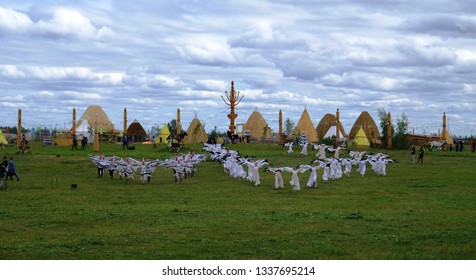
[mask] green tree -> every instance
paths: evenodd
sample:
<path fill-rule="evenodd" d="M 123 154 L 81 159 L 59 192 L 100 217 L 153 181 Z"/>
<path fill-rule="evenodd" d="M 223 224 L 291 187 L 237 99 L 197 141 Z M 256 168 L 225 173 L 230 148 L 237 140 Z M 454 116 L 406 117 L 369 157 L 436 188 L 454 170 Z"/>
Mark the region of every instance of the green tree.
<path fill-rule="evenodd" d="M 397 120 L 395 133 L 391 135 L 393 135 L 392 139 L 394 147 L 398 149 L 406 149 L 411 145 L 407 136 L 408 132 L 409 124 L 408 116 L 404 113 L 402 113 L 402 114 Z"/>
<path fill-rule="evenodd" d="M 172 135 L 176 134 L 177 130 L 177 121 L 178 120 L 174 119 L 172 120 L 167 124 L 170 132 Z M 180 123 L 180 130 L 183 131 L 182 126 Z"/>
<path fill-rule="evenodd" d="M 295 129 L 295 125 L 293 121 L 291 119 L 287 118 L 285 121 L 284 128 L 284 132 L 285 130 L 286 135 L 292 135 Z"/>
<path fill-rule="evenodd" d="M 392 140 L 393 148 L 400 149 L 405 149 L 409 147 L 409 142 L 407 136 L 409 124 L 408 118 L 406 114 L 402 112 L 402 115 L 397 118 L 396 126 L 392 125 L 391 129 L 392 133 Z M 380 123 L 380 127 L 382 128 L 381 134 L 382 138 L 382 146 L 387 148 L 387 142 L 386 140 L 388 135 L 387 131 L 388 125 L 388 113 L 382 108 L 378 108 L 378 115 Z"/>

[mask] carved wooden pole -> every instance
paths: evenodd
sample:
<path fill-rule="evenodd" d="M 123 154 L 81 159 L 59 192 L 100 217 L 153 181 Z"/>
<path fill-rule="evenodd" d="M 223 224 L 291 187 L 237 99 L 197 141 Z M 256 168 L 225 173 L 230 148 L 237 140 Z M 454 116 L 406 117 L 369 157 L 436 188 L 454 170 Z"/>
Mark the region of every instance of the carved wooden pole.
<path fill-rule="evenodd" d="M 98 123 L 97 119 L 98 115 L 96 113 L 95 118 L 95 122 L 94 135 L 94 139 L 93 150 L 94 152 L 98 152 L 99 150 L 99 136 Z"/>
<path fill-rule="evenodd" d="M 243 97 L 242 95 L 240 98 L 240 92 L 238 91 L 235 92 L 234 85 L 234 81 L 231 81 L 231 90 L 229 94 L 226 90 L 225 93 L 227 100 L 222 96 L 221 96 L 225 103 L 226 104 L 230 107 L 230 114 L 227 115 L 230 120 L 230 124 L 229 129 L 231 133 L 232 137 L 231 141 L 234 143 L 234 141 L 233 137 L 235 133 L 235 125 L 234 121 L 237 117 L 238 115 L 234 112 L 235 106 L 236 106 L 240 103 Z"/>
<path fill-rule="evenodd" d="M 387 149 L 392 149 L 392 127 L 391 116 L 390 111 L 387 116 Z"/>
<path fill-rule="evenodd" d="M 126 135 L 127 133 L 127 108 L 124 108 L 124 115 L 123 118 L 124 116 L 123 124 L 124 122 L 123 129 L 123 134 Z"/>
<path fill-rule="evenodd" d="M 282 120 L 282 110 L 280 110 L 279 113 L 279 144 L 282 145 L 283 145 L 283 141 L 284 141 L 283 137 Z"/>
<path fill-rule="evenodd" d="M 336 146 L 339 146 L 340 131 L 339 126 L 340 120 L 340 116 L 339 109 L 337 109 L 336 114 Z"/>
<path fill-rule="evenodd" d="M 76 132 L 76 108 L 73 108 L 73 119 L 72 130 L 72 134 L 74 134 L 75 136 Z"/>
<path fill-rule="evenodd" d="M 21 109 L 18 109 L 18 118 L 17 135 L 18 142 L 17 145 L 18 143 L 18 148 L 20 148 L 22 143 L 22 136 L 21 127 L 22 123 L 21 116 L 21 111 L 22 113 Z"/>
<path fill-rule="evenodd" d="M 180 117 L 180 108 L 177 109 L 177 114 L 176 129 L 176 135 L 179 135 L 181 133 L 180 120 L 181 122 Z"/>

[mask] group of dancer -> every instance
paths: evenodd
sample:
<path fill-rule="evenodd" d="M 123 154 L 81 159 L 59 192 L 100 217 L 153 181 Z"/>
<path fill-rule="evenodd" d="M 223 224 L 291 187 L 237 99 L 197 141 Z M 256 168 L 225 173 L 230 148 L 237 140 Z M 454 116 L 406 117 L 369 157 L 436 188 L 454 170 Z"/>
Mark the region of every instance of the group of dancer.
<path fill-rule="evenodd" d="M 203 143 L 203 151 L 209 152 L 212 160 L 216 161 L 222 164 L 225 172 L 229 174 L 233 178 L 241 180 L 242 179 L 246 179 L 256 186 L 258 186 L 261 184 L 260 180 L 260 176 L 259 169 L 270 164 L 268 162 L 266 159 L 259 159 L 257 160 L 253 158 L 245 156 L 246 157 L 241 156 L 238 151 L 231 150 L 227 148 L 221 144 L 211 144 Z M 247 173 L 243 166 L 247 166 Z"/>
<path fill-rule="evenodd" d="M 180 183 L 188 176 L 193 176 L 196 171 L 196 165 L 200 162 L 206 160 L 206 156 L 202 154 L 196 154 L 194 151 L 188 154 L 178 155 L 178 154 L 171 158 L 164 160 L 154 159 L 156 160 L 139 160 L 126 156 L 125 158 L 121 158 L 114 156 L 109 156 L 107 157 L 102 154 L 98 155 L 89 155 L 90 158 L 97 167 L 98 173 L 98 177 L 101 178 L 104 176 L 104 171 L 108 169 L 110 178 L 114 178 L 115 174 L 128 181 L 133 181 L 136 173 L 139 170 L 141 184 L 150 183 L 152 175 L 158 166 L 163 166 L 167 169 L 172 169 L 175 180 L 176 183 Z"/>
<path fill-rule="evenodd" d="M 317 151 L 316 158 L 309 163 L 295 166 L 275 167 L 271 166 L 267 159 L 258 159 L 247 156 L 242 156 L 238 151 L 232 150 L 221 144 L 211 144 L 203 143 L 203 150 L 210 154 L 211 159 L 220 163 L 227 174 L 234 179 L 250 181 L 255 186 L 260 186 L 260 168 L 265 172 L 275 173 L 275 189 L 284 189 L 283 173 L 291 173 L 290 185 L 295 192 L 301 189 L 299 174 L 310 172 L 309 178 L 306 184 L 307 188 L 317 188 L 318 182 L 318 170 L 322 169 L 322 181 L 327 182 L 340 179 L 344 176 L 350 177 L 354 166 L 356 166 L 356 172 L 363 177 L 367 169 L 367 164 L 371 165 L 373 171 L 380 176 L 386 176 L 386 167 L 388 163 L 397 162 L 388 155 L 383 153 L 374 154 L 365 152 L 348 151 L 349 157 L 341 158 L 340 154 L 345 148 L 338 147 L 334 148 L 323 144 L 317 145 L 304 145 L 301 155 L 307 155 L 307 146 L 311 146 Z M 102 154 L 97 156 L 89 155 L 92 161 L 98 167 L 98 177 L 104 177 L 104 170 L 109 170 L 109 174 L 112 179 L 116 175 L 129 181 L 134 180 L 134 176 L 139 169 L 142 184 L 150 183 L 152 174 L 158 166 L 163 166 L 167 169 L 172 169 L 176 184 L 182 182 L 185 178 L 193 176 L 196 171 L 197 164 L 207 159 L 206 154 L 198 154 L 192 152 L 188 154 L 177 155 L 165 160 L 137 160 L 129 157 L 121 158 L 114 156 L 106 157 Z M 292 154 L 292 143 L 284 145 L 288 148 L 288 153 Z M 326 152 L 334 155 L 330 157 L 326 156 Z"/>
<path fill-rule="evenodd" d="M 380 176 L 386 176 L 386 164 L 396 162 L 389 155 L 382 153 L 373 154 L 365 152 L 349 151 L 349 157 L 344 158 L 340 158 L 340 153 L 345 149 L 341 147 L 334 148 L 323 144 L 317 145 L 312 145 L 313 149 L 317 151 L 316 158 L 310 164 L 302 164 L 292 167 L 271 167 L 266 159 L 260 159 L 256 160 L 248 157 L 242 157 L 238 151 L 231 150 L 220 144 L 204 144 L 203 150 L 210 153 L 212 159 L 219 162 L 223 165 L 225 172 L 235 179 L 247 179 L 256 186 L 260 186 L 260 176 L 259 171 L 263 166 L 265 172 L 272 172 L 275 176 L 275 189 L 284 189 L 283 172 L 291 173 L 291 179 L 289 182 L 294 191 L 299 191 L 301 188 L 299 174 L 310 172 L 309 178 L 306 185 L 309 188 L 316 188 L 318 183 L 318 170 L 323 168 L 322 181 L 326 182 L 339 179 L 345 175 L 350 178 L 353 166 L 357 167 L 356 172 L 363 177 L 367 169 L 367 164 L 371 165 L 374 172 Z M 288 153 L 293 155 L 293 143 L 286 143 L 284 146 L 288 147 Z M 300 155 L 307 155 L 307 148 L 308 144 L 301 144 L 302 150 Z M 332 157 L 327 157 L 326 152 L 333 153 Z M 247 168 L 247 173 L 245 170 L 245 165 Z"/>

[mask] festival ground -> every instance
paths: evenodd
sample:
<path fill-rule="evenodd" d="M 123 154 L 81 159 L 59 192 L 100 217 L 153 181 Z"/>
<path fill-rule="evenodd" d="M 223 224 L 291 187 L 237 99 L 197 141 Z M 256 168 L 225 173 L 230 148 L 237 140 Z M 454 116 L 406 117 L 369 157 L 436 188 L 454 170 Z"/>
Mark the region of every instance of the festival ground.
<path fill-rule="evenodd" d="M 299 174 L 302 189 L 296 193 L 289 185 L 290 175 L 284 174 L 285 189 L 275 190 L 273 173 L 260 171 L 261 183 L 258 188 L 246 180 L 232 179 L 218 163 L 210 160 L 200 163 L 194 176 L 176 184 L 171 170 L 158 167 L 148 184 L 141 184 L 138 175 L 134 181 L 107 177 L 97 178 L 97 169 L 88 156 L 93 149 L 73 151 L 68 147 L 43 146 L 39 143 L 31 143 L 31 153 L 19 155 L 13 146 L 1 151 L 2 155 L 14 158 L 20 181 L 8 181 L 9 191 L 0 191 L 0 213 L 1 217 L 0 238 L 0 259 L 266 259 L 425 259 L 476 259 L 476 190 L 474 186 L 474 166 L 476 155 L 467 149 L 461 153 L 436 151 L 426 152 L 423 164 L 411 164 L 410 151 L 381 150 L 392 155 L 398 162 L 387 166 L 387 176 L 378 176 L 369 169 L 363 178 L 353 170 L 351 177 L 323 183 L 320 172 L 317 189 L 305 188 L 309 173 Z M 268 160 L 271 167 L 309 164 L 315 157 L 315 151 L 310 150 L 307 156 L 299 155 L 299 148 L 290 156 L 286 147 L 276 145 L 238 144 L 230 147 L 242 154 Z M 134 151 L 121 150 L 120 145 L 103 144 L 99 147 L 105 155 L 128 156 L 138 159 L 166 159 L 174 156 L 164 145 L 153 151 L 151 145 L 137 145 Z M 193 150 L 201 153 L 201 144 L 184 147 L 183 153 Z"/>

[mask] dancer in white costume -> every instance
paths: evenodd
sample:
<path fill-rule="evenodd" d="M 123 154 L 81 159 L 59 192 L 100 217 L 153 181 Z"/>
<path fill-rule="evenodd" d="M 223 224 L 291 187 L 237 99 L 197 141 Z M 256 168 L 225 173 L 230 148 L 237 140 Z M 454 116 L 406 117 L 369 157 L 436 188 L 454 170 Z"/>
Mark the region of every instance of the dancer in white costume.
<path fill-rule="evenodd" d="M 346 148 L 343 148 L 339 146 L 340 147 L 334 148 L 327 148 L 328 151 L 333 152 L 334 152 L 334 157 L 335 159 L 339 159 L 340 153 L 341 150 Z"/>
<path fill-rule="evenodd" d="M 294 191 L 299 191 L 300 189 L 300 184 L 299 180 L 298 173 L 303 173 L 307 170 L 306 168 L 302 168 L 298 166 L 299 167 L 284 167 L 283 169 L 284 171 L 292 173 L 292 178 L 290 182 L 291 186 L 292 186 Z"/>
<path fill-rule="evenodd" d="M 308 143 L 306 142 L 301 144 L 302 148 L 301 153 L 299 154 L 303 155 L 307 155 L 308 154 L 307 150 L 308 146 Z"/>
<path fill-rule="evenodd" d="M 326 156 L 325 151 L 328 146 L 324 145 L 326 144 L 321 144 L 319 145 L 313 145 L 314 149 L 318 151 L 316 155 L 317 158 L 322 160 L 326 158 Z"/>
<path fill-rule="evenodd" d="M 284 146 L 288 147 L 288 154 L 292 154 L 293 152 L 293 143 L 291 142 L 287 142 L 289 143 L 285 143 Z"/>
<path fill-rule="evenodd" d="M 284 171 L 283 168 L 269 168 L 269 167 L 264 170 L 267 171 L 271 172 L 275 174 L 275 188 L 278 189 L 282 189 L 284 188 L 284 184 L 282 176 L 282 171 Z"/>
<path fill-rule="evenodd" d="M 262 166 L 268 165 L 268 161 L 265 159 L 259 159 L 261 160 L 254 161 L 250 161 L 245 164 L 247 164 L 249 169 L 248 174 L 248 178 L 250 181 L 251 182 L 255 184 L 255 186 L 259 186 L 260 185 L 260 181 L 259 168 L 264 167 Z"/>
<path fill-rule="evenodd" d="M 366 171 L 366 165 L 368 161 L 368 159 L 363 159 L 359 161 L 357 161 L 358 167 L 356 171 L 357 172 L 363 177 L 365 175 Z"/>
<path fill-rule="evenodd" d="M 350 158 L 346 158 L 341 160 L 341 164 L 345 167 L 344 172 L 345 176 L 346 174 L 349 178 L 352 170 L 352 164 L 353 164 L 355 160 Z"/>
<path fill-rule="evenodd" d="M 312 162 L 313 164 L 317 163 L 317 165 L 301 165 L 301 167 L 303 167 L 307 168 L 307 170 L 311 171 L 311 173 L 308 181 L 306 185 L 309 188 L 316 188 L 317 186 L 317 170 L 323 168 L 324 168 L 325 164 L 324 162 L 317 160 Z"/>

